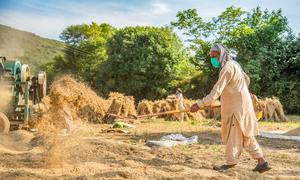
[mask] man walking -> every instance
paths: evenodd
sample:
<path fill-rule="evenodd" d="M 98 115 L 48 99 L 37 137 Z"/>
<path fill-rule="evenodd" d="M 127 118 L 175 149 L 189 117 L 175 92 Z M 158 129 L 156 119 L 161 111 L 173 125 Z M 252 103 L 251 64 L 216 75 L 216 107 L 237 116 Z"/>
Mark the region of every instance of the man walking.
<path fill-rule="evenodd" d="M 191 108 L 192 112 L 198 111 L 200 107 L 209 106 L 221 96 L 221 107 L 222 131 L 221 133 L 223 142 L 226 146 L 226 164 L 219 166 L 215 166 L 213 170 L 223 171 L 233 167 L 238 163 L 238 159 L 244 149 L 258 162 L 256 167 L 253 170 L 261 173 L 270 170 L 271 168 L 266 160 L 265 160 L 261 149 L 255 138 L 258 133 L 258 125 L 251 98 L 248 88 L 250 82 L 249 78 L 238 63 L 230 58 L 229 54 L 226 48 L 220 44 L 216 44 L 211 49 L 210 53 L 211 59 L 211 63 L 214 68 L 221 68 L 218 80 L 209 95 L 198 101 Z"/>

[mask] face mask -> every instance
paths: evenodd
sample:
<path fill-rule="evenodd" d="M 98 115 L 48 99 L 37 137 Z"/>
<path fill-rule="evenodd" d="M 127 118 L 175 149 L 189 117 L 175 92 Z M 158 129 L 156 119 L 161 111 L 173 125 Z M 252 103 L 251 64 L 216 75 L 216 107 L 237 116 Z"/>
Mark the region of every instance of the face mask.
<path fill-rule="evenodd" d="M 221 67 L 220 63 L 216 57 L 212 57 L 214 58 L 211 58 L 211 63 L 214 68 L 220 68 Z"/>

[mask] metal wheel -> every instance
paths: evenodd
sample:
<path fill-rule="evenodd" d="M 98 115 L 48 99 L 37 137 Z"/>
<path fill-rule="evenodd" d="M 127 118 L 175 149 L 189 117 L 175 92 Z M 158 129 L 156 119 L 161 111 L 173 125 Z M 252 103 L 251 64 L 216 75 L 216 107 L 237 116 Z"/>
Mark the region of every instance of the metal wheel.
<path fill-rule="evenodd" d="M 23 64 L 21 68 L 21 82 L 29 81 L 30 79 L 30 72 L 29 65 L 25 64 Z"/>
<path fill-rule="evenodd" d="M 0 114 L 0 133 L 8 133 L 10 128 L 10 123 L 8 119 L 5 114 L 4 115 L 1 111 Z"/>

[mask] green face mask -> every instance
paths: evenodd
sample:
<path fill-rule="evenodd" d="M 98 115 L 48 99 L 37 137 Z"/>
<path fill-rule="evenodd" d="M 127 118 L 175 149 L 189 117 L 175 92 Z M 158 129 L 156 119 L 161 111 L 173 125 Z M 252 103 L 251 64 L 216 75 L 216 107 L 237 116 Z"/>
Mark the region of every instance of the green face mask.
<path fill-rule="evenodd" d="M 220 68 L 221 66 L 217 58 L 216 57 L 212 57 L 214 58 L 211 58 L 211 63 L 214 68 Z"/>

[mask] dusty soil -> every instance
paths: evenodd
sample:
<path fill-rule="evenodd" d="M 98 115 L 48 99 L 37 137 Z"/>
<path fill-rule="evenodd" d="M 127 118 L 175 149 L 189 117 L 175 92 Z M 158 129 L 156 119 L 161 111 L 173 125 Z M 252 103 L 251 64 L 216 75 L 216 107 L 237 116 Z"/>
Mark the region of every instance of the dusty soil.
<path fill-rule="evenodd" d="M 108 132 L 110 125 L 103 125 L 81 124 L 77 130 L 70 135 L 67 135 L 62 132 L 58 134 L 44 134 L 36 132 L 34 133 L 22 130 L 14 131 L 6 135 L 0 135 L 0 179 L 209 179 L 295 179 L 300 178 L 300 142 L 274 139 L 258 138 L 259 143 L 261 144 L 264 152 L 273 169 L 263 174 L 255 173 L 251 171 L 255 165 L 255 161 L 250 158 L 247 153 L 243 153 L 240 163 L 235 168 L 223 173 L 216 172 L 211 169 L 214 164 L 222 164 L 224 161 L 224 148 L 221 143 L 220 130 L 215 124 L 210 121 L 194 121 L 180 122 L 157 120 L 148 120 L 137 124 L 135 129 L 127 129 L 129 133 Z M 147 140 L 157 140 L 163 135 L 171 133 L 181 133 L 186 136 L 195 135 L 199 135 L 199 143 L 185 146 L 182 145 L 171 148 L 152 149 L 144 145 Z"/>

